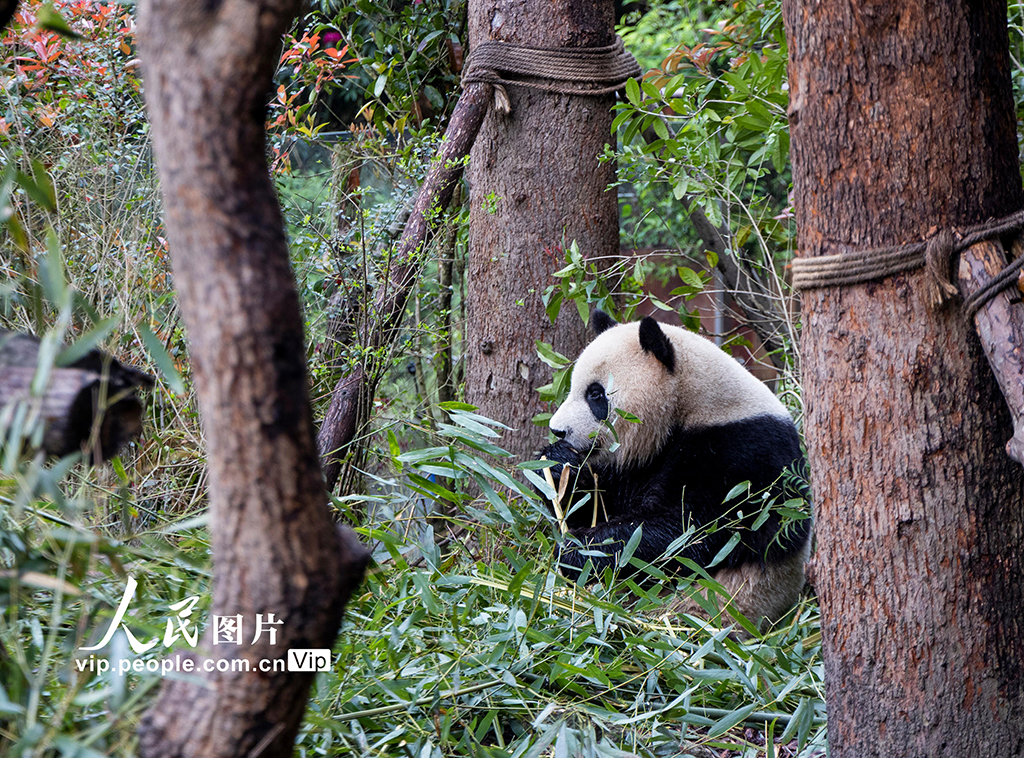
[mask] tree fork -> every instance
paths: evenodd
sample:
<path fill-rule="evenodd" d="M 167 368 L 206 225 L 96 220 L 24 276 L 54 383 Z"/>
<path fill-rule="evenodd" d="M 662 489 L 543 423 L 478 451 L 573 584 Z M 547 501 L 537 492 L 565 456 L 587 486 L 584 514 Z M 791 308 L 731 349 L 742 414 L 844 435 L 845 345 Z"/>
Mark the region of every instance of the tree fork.
<path fill-rule="evenodd" d="M 808 290 L 802 296 L 802 360 L 807 438 L 817 516 L 817 588 L 821 602 L 830 757 L 1024 755 L 1024 584 L 1024 471 L 1002 451 L 1012 422 L 971 325 L 957 309 L 931 309 L 923 269 L 869 284 Z M 1008 214 L 1022 206 L 1005 5 L 997 1 L 911 0 L 901 3 L 818 3 L 811 0 L 783 0 L 789 52 L 790 116 L 795 209 L 802 257 L 923 240 L 935 229 L 961 227 Z"/>
<path fill-rule="evenodd" d="M 335 640 L 346 600 L 360 582 L 369 555 L 349 529 L 337 527 L 329 510 L 315 442 L 305 366 L 303 322 L 275 191 L 266 162 L 264 115 L 281 36 L 300 6 L 299 0 L 238 0 L 226 3 L 203 0 L 148 0 L 139 7 L 139 40 L 145 67 L 146 95 L 162 191 L 176 288 L 190 343 L 190 355 L 208 447 L 210 527 L 214 565 L 212 615 L 243 617 L 243 644 L 213 644 L 208 633 L 199 652 L 216 660 L 245 659 L 251 671 L 194 675 L 205 680 L 168 680 L 140 726 L 139 754 L 147 758 L 169 757 L 290 756 L 314 674 L 258 671 L 260 660 L 281 658 L 289 648 L 330 648 Z M 275 645 L 266 631 L 254 643 L 256 615 L 279 622 Z"/>

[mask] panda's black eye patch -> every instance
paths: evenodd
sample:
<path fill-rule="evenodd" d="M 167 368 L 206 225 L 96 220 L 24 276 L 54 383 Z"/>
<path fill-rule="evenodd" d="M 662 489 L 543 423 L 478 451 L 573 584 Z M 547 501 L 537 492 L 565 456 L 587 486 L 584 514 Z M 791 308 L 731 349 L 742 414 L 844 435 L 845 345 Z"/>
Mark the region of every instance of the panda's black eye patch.
<path fill-rule="evenodd" d="M 592 413 L 597 420 L 602 421 L 608 419 L 609 407 L 608 399 L 603 386 L 597 382 L 593 382 L 588 387 L 585 393 L 585 397 L 588 405 Z"/>

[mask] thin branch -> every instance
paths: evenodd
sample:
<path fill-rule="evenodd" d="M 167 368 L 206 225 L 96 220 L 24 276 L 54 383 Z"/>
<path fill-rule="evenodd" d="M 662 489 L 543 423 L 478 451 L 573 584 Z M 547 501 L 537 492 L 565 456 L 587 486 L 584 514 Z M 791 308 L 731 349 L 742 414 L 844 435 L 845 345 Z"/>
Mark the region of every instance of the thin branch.
<path fill-rule="evenodd" d="M 425 250 L 442 224 L 443 216 L 451 201 L 473 143 L 487 113 L 492 93 L 491 85 L 471 84 L 465 88 L 454 111 L 439 151 L 418 193 L 398 246 L 391 257 L 392 265 L 385 285 L 379 289 L 361 335 L 363 345 L 376 348 L 390 345 L 394 340 L 409 296 L 422 268 Z M 332 393 L 331 406 L 318 434 L 318 443 L 329 492 L 333 490 L 340 472 L 339 455 L 352 440 L 359 426 L 357 416 L 375 390 L 376 374 L 369 365 L 358 370 L 362 381 L 354 381 L 354 374 L 341 378 Z"/>

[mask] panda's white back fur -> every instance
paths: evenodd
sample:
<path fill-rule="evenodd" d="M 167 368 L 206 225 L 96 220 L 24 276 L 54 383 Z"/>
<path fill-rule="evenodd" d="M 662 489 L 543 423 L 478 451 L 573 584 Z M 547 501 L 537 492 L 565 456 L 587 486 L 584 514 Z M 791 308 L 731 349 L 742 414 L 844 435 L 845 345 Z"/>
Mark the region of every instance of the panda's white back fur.
<path fill-rule="evenodd" d="M 675 369 L 670 373 L 655 355 L 640 348 L 639 322 L 614 325 L 597 336 L 580 355 L 574 367 L 569 395 L 550 420 L 550 428 L 566 431 L 565 441 L 582 451 L 608 431 L 590 410 L 585 397 L 586 390 L 594 381 L 602 384 L 607 392 L 610 406 L 608 419 L 613 422 L 620 445 L 616 454 L 623 463 L 646 461 L 661 449 L 673 426 L 692 429 L 721 425 L 764 414 L 788 418 L 788 411 L 768 388 L 735 360 L 707 339 L 678 327 L 663 324 L 659 327 L 672 344 L 675 354 Z M 643 423 L 635 423 L 619 417 L 616 408 L 637 416 Z"/>

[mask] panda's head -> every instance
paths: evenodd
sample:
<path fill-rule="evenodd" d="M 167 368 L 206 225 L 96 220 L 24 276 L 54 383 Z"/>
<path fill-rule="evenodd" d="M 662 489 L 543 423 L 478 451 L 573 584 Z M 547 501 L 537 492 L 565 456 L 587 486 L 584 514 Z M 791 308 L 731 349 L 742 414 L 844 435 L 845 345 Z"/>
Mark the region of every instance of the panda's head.
<path fill-rule="evenodd" d="M 643 459 L 659 449 L 678 416 L 676 347 L 657 321 L 649 317 L 634 323 L 618 324 L 602 311 L 594 311 L 590 324 L 597 336 L 580 355 L 574 366 L 569 395 L 550 420 L 549 425 L 553 434 L 581 452 L 606 446 L 610 440 L 609 425 L 613 425 L 624 457 Z"/>
<path fill-rule="evenodd" d="M 637 322 L 617 324 L 606 314 L 595 310 L 590 323 L 597 336 L 579 356 L 573 370 L 569 395 L 549 421 L 551 431 L 581 453 L 607 447 L 612 438 L 607 426 L 612 425 L 620 446 L 616 454 L 624 463 L 645 462 L 661 451 L 673 430 L 716 426 L 763 414 L 788 418 L 788 413 L 771 391 L 736 361 L 709 340 L 681 328 L 662 324 L 649 317 Z"/>

